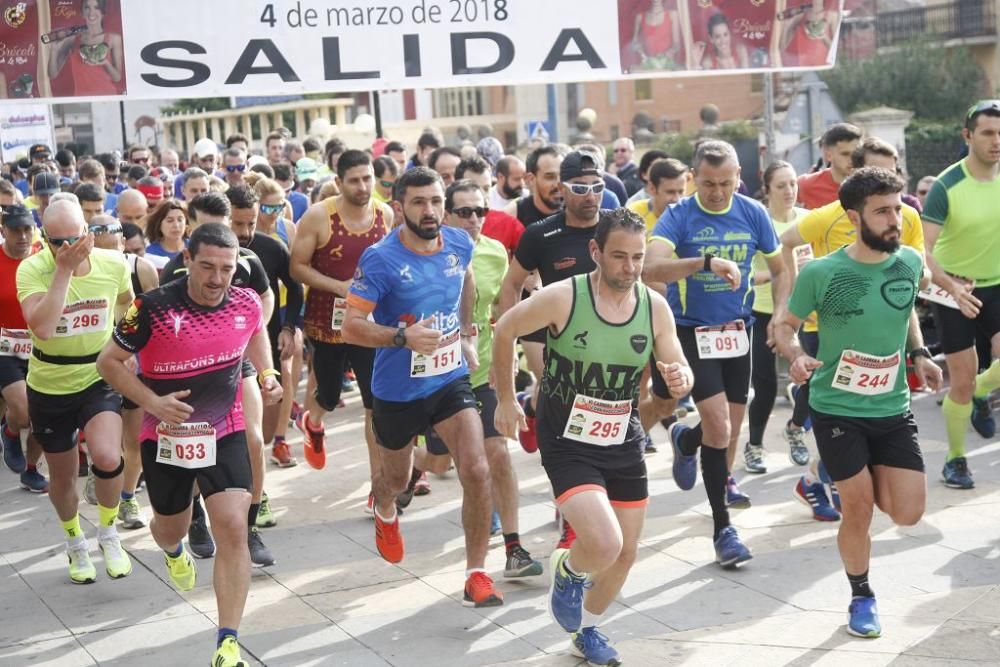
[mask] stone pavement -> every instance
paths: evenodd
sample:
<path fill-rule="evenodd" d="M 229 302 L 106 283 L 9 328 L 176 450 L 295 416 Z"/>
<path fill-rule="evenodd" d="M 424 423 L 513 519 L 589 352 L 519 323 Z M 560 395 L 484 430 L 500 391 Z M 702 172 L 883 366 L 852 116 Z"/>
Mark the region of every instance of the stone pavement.
<path fill-rule="evenodd" d="M 779 431 L 790 411 L 780 398 L 768 432 L 768 474 L 741 479 L 755 506 L 734 513 L 734 522 L 756 556 L 740 571 L 723 571 L 712 562 L 710 511 L 702 487 L 684 494 L 671 482 L 669 445 L 649 459 L 652 498 L 637 563 L 620 598 L 602 624 L 629 665 L 998 665 L 1000 657 L 1000 440 L 984 441 L 970 429 L 971 463 L 978 486 L 972 491 L 947 490 L 938 480 L 945 450 L 943 424 L 933 396 L 923 395 L 914 402 L 930 475 L 927 514 L 917 526 L 899 529 L 876 511 L 871 580 L 881 608 L 884 636 L 876 640 L 853 639 L 844 630 L 849 591 L 836 549 L 837 525 L 815 523 L 790 493 L 800 471 L 789 463 Z M 432 494 L 415 500 L 402 521 L 408 555 L 398 567 L 384 562 L 374 549 L 372 520 L 362 512 L 368 491 L 367 460 L 360 429 L 358 394 L 327 420 L 329 458 L 326 470 L 270 468 L 266 485 L 280 524 L 263 532 L 278 561 L 273 568 L 255 570 L 240 636 L 244 657 L 254 665 L 520 665 L 569 667 L 581 663 L 567 653 L 567 638 L 546 615 L 547 576 L 527 581 L 503 581 L 503 547 L 496 539 L 487 564 L 507 598 L 503 607 L 477 611 L 461 606 L 464 564 L 458 484 L 453 472 L 432 482 Z M 0 665 L 205 665 L 214 650 L 215 612 L 211 561 L 199 561 L 199 583 L 191 593 L 179 594 L 169 583 L 162 558 L 145 529 L 122 534 L 136 567 L 128 579 L 113 581 L 105 577 L 95 539 L 96 507 L 83 507 L 99 580 L 82 588 L 68 583 L 59 525 L 47 499 L 18 490 L 14 474 L 0 471 Z M 557 540 L 550 489 L 537 459 L 511 444 L 520 481 L 522 542 L 537 558 L 545 559 Z M 666 439 L 657 426 L 655 440 Z"/>

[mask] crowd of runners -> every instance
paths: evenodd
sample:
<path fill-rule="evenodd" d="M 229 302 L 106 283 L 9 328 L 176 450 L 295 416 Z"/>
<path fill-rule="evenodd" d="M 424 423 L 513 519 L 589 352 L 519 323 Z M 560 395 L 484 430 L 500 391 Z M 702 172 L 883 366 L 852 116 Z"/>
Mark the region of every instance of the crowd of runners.
<path fill-rule="evenodd" d="M 875 592 L 868 576 L 874 506 L 900 525 L 914 525 L 924 513 L 927 481 L 909 396 L 913 390 L 947 391 L 941 407 L 949 448 L 940 478 L 951 489 L 974 487 L 966 450 L 969 425 L 985 439 L 996 434 L 989 398 L 1000 386 L 1000 236 L 992 216 L 1000 205 L 1000 100 L 975 104 L 963 117 L 966 155 L 908 195 L 894 146 L 849 124 L 833 124 L 820 139 L 824 165 L 800 176 L 787 161 L 767 164 L 759 193 L 748 193 L 735 148 L 719 139 L 698 140 L 688 165 L 658 149 L 639 155 L 628 137 L 602 145 L 538 145 L 520 158 L 492 137 L 454 147 L 428 129 L 411 153 L 401 142 L 381 140 L 367 151 L 274 131 L 255 156 L 246 136 L 199 140 L 185 163 L 175 151 L 133 145 L 120 154 L 80 156 L 38 144 L 19 162 L 5 165 L 0 187 L 0 389 L 5 406 L 0 431 L 4 462 L 28 492 L 47 493 L 64 532 L 70 582 L 87 585 L 100 575 L 79 514 L 81 477 L 84 501 L 97 506 L 99 560 L 109 578 L 127 578 L 133 565 L 117 531 L 148 528 L 179 591 L 195 587 L 200 559 L 212 558 L 219 620 L 214 667 L 241 665 L 238 631 L 250 584 L 250 568 L 276 565 L 260 529 L 275 525 L 266 475 L 298 463 L 288 429 L 302 431 L 304 464 L 322 470 L 328 454 L 324 420 L 344 405 L 343 394 L 360 391 L 371 480 L 367 508 L 374 520 L 374 548 L 390 564 L 406 559 L 404 510 L 431 489 L 428 474 L 455 467 L 461 486 L 466 563 L 464 605 L 489 608 L 505 602 L 485 564 L 491 535 L 503 534 L 506 578 L 547 576 L 549 613 L 570 638 L 570 650 L 593 665 L 623 664 L 601 623 L 634 562 L 650 495 L 645 456 L 669 447 L 675 485 L 690 492 L 700 476 L 711 510 L 714 559 L 732 569 L 754 557 L 731 522 L 731 512 L 752 506 L 737 477 L 767 472 L 766 449 L 785 451 L 802 473 L 790 489 L 816 521 L 839 521 L 838 545 L 849 587 L 847 632 L 864 638 L 881 635 Z M 538 456 L 560 517 L 561 538 L 544 565 L 525 548 L 518 531 L 519 489 L 511 454 Z M 764 437 L 786 370 L 793 411 L 777 444 Z M 657 444 L 648 433 L 659 422 L 668 440 Z"/>

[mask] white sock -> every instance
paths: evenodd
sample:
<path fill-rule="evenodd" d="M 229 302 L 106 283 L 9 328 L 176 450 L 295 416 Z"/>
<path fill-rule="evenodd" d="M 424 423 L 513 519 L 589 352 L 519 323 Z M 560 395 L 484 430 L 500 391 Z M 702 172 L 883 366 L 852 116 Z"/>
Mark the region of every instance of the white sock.
<path fill-rule="evenodd" d="M 103 526 L 99 525 L 97 528 L 97 535 L 99 540 L 106 538 L 113 538 L 118 536 L 115 526 Z"/>
<path fill-rule="evenodd" d="M 396 521 L 397 513 L 394 511 L 391 518 L 386 518 L 381 515 L 378 510 L 377 506 L 374 506 L 373 502 L 373 510 L 375 515 L 384 523 L 390 524 Z"/>
<path fill-rule="evenodd" d="M 589 627 L 598 627 L 602 614 L 591 613 L 584 607 L 581 611 L 581 623 L 580 627 L 581 629 Z"/>
<path fill-rule="evenodd" d="M 483 568 L 470 568 L 465 571 L 466 580 L 467 579 L 477 572 L 486 573 L 486 570 Z"/>

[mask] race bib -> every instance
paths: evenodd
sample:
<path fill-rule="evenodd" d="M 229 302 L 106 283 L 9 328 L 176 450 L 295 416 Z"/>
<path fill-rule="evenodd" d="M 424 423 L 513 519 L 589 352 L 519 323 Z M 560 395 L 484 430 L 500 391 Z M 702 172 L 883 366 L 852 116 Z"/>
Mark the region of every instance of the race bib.
<path fill-rule="evenodd" d="M 623 444 L 627 434 L 632 408 L 632 400 L 609 401 L 576 394 L 562 437 L 576 441 L 599 446 L 610 446 Z"/>
<path fill-rule="evenodd" d="M 930 283 L 926 288 L 918 292 L 918 297 L 922 298 L 927 301 L 941 305 L 950 308 L 958 310 L 959 306 L 956 300 L 952 297 L 950 293 L 945 290 L 934 283 Z"/>
<path fill-rule="evenodd" d="M 737 320 L 724 325 L 700 327 L 695 328 L 696 341 L 698 349 L 699 359 L 711 359 L 732 358 L 744 356 L 749 352 L 750 344 L 745 324 L 742 320 Z"/>
<path fill-rule="evenodd" d="M 843 350 L 832 383 L 833 388 L 861 395 L 872 396 L 888 393 L 894 390 L 900 367 L 901 353 L 883 357 L 856 352 L 851 350 Z"/>
<path fill-rule="evenodd" d="M 459 330 L 455 329 L 451 332 L 442 336 L 437 349 L 432 355 L 425 355 L 415 352 L 411 352 L 411 362 L 410 367 L 411 377 L 429 377 L 441 375 L 457 369 L 462 365 L 461 339 Z"/>
<path fill-rule="evenodd" d="M 29 330 L 12 329 L 2 328 L 0 331 L 0 355 L 14 357 L 26 360 L 30 357 L 32 350 L 32 342 Z"/>
<path fill-rule="evenodd" d="M 157 462 L 187 469 L 198 469 L 214 466 L 216 462 L 216 431 L 210 424 L 203 422 L 171 426 L 161 422 L 157 428 Z"/>
<path fill-rule="evenodd" d="M 65 308 L 59 322 L 56 327 L 54 335 L 58 337 L 68 337 L 92 333 L 103 332 L 107 329 L 108 306 L 106 299 L 88 299 L 69 304 Z"/>
<path fill-rule="evenodd" d="M 811 244 L 804 244 L 793 249 L 794 256 L 796 263 L 797 269 L 801 270 L 803 266 L 811 261 L 815 258 Z"/>
<path fill-rule="evenodd" d="M 347 302 L 345 298 L 335 297 L 334 302 L 331 325 L 333 331 L 336 332 L 341 331 L 344 320 L 346 316 Z"/>

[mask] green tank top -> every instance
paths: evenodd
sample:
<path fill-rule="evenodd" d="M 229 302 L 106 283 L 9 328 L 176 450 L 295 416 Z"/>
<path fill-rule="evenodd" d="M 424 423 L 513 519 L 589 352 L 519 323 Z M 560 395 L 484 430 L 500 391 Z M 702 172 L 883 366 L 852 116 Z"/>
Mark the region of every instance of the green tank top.
<path fill-rule="evenodd" d="M 577 395 L 608 401 L 632 401 L 630 420 L 623 446 L 633 446 L 645 436 L 638 419 L 637 406 L 641 377 L 653 351 L 653 336 L 651 310 L 648 289 L 640 283 L 636 286 L 637 302 L 631 318 L 620 324 L 607 323 L 596 311 L 593 291 L 588 273 L 572 277 L 573 301 L 569 320 L 559 335 L 548 331 L 545 353 L 545 364 L 538 407 L 540 435 L 549 442 L 554 438 L 564 441 L 572 439 L 563 437 Z"/>

